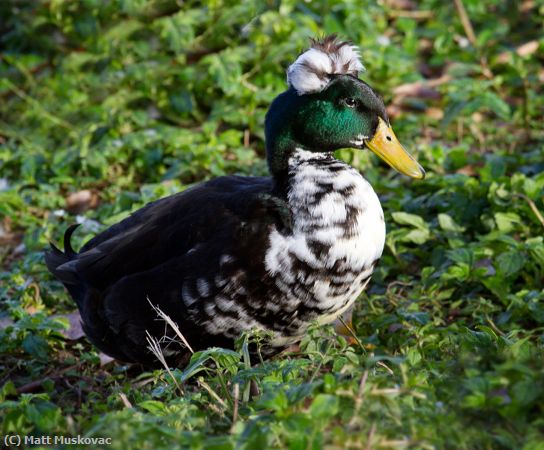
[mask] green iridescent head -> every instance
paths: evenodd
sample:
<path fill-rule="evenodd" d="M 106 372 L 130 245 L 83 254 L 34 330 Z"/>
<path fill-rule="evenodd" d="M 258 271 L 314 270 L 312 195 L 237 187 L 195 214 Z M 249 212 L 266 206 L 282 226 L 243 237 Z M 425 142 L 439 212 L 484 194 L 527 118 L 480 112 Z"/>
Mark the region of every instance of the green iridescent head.
<path fill-rule="evenodd" d="M 359 71 L 363 69 L 356 49 L 345 42 L 340 42 L 333 36 L 320 41 L 314 41 L 312 48 L 301 55 L 288 70 L 288 81 L 291 87 L 275 99 L 268 112 L 265 125 L 268 163 L 271 173 L 275 175 L 286 170 L 289 157 L 297 148 L 315 152 L 331 152 L 340 148 L 369 148 L 389 164 L 400 172 L 415 178 L 424 178 L 424 172 L 417 162 L 403 149 L 391 129 L 383 101 L 369 86 L 358 78 Z"/>

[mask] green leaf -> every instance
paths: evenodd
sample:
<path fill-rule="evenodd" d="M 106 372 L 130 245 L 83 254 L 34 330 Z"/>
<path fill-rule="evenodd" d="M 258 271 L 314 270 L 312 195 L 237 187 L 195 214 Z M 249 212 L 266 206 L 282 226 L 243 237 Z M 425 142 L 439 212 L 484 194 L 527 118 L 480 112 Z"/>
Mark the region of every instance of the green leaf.
<path fill-rule="evenodd" d="M 448 231 L 456 233 L 461 233 L 465 231 L 465 227 L 458 225 L 450 215 L 441 212 L 438 216 L 439 225 L 444 231 Z"/>
<path fill-rule="evenodd" d="M 495 219 L 498 229 L 502 232 L 507 233 L 514 230 L 517 224 L 521 223 L 521 219 L 519 215 L 515 213 L 511 212 L 503 213 L 504 212 L 499 212 L 494 215 Z"/>
<path fill-rule="evenodd" d="M 289 401 L 286 393 L 282 388 L 272 391 L 268 391 L 258 402 L 260 407 L 263 408 L 272 409 L 270 410 L 281 412 L 287 409 L 289 405 Z"/>
<path fill-rule="evenodd" d="M 423 218 L 417 215 L 404 212 L 392 212 L 392 216 L 395 222 L 402 225 L 410 225 L 417 228 L 424 230 L 428 230 L 428 226 L 423 219 Z"/>
<path fill-rule="evenodd" d="M 418 229 L 408 232 L 402 239 L 402 241 L 407 242 L 412 242 L 416 244 L 422 244 L 426 242 L 430 239 L 430 234 L 429 230 L 425 229 Z"/>
<path fill-rule="evenodd" d="M 509 105 L 500 97 L 496 94 L 489 91 L 484 93 L 484 103 L 489 109 L 491 111 L 496 114 L 501 118 L 505 120 L 509 119 L 511 114 Z"/>
<path fill-rule="evenodd" d="M 321 419 L 331 417 L 338 413 L 339 399 L 337 396 L 328 394 L 320 394 L 315 397 L 310 408 L 310 413 L 313 418 L 317 419 Z"/>
<path fill-rule="evenodd" d="M 496 258 L 497 266 L 498 270 L 505 276 L 511 276 L 518 273 L 523 267 L 526 261 L 526 257 L 523 253 L 515 251 L 509 251 L 501 254 Z"/>
<path fill-rule="evenodd" d="M 162 415 L 166 414 L 167 410 L 167 409 L 166 405 L 162 402 L 155 400 L 148 400 L 138 403 L 138 406 L 142 408 L 155 415 Z"/>
<path fill-rule="evenodd" d="M 471 249 L 465 248 L 455 248 L 457 249 L 448 250 L 447 253 L 448 258 L 453 261 L 459 263 L 463 263 L 469 266 L 472 266 L 474 262 L 474 253 Z"/>
<path fill-rule="evenodd" d="M 41 336 L 34 334 L 29 334 L 23 341 L 22 345 L 24 350 L 29 354 L 34 357 L 42 360 L 47 357 L 49 350 L 49 346 L 46 340 Z"/>
<path fill-rule="evenodd" d="M 422 359 L 421 355 L 416 349 L 412 348 L 408 351 L 408 352 L 406 356 L 407 360 L 408 361 L 410 365 L 414 366 L 418 364 L 421 360 Z"/>
<path fill-rule="evenodd" d="M 241 355 L 233 350 L 214 347 L 203 351 L 195 352 L 192 356 L 188 365 L 181 374 L 180 379 L 183 383 L 200 372 L 208 370 L 210 369 L 206 363 L 211 360 L 215 362 L 218 369 L 226 369 L 233 374 L 237 372 L 237 363 L 240 361 Z"/>
<path fill-rule="evenodd" d="M 526 247 L 529 251 L 534 260 L 544 268 L 544 237 L 536 237 L 526 241 Z"/>

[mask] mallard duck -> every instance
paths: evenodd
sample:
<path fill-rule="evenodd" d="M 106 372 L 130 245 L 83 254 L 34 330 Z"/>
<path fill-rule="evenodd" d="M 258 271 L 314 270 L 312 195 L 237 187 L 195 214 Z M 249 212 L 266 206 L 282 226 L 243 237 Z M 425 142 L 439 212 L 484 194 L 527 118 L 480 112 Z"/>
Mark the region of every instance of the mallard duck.
<path fill-rule="evenodd" d="M 370 86 L 357 77 L 363 69 L 357 47 L 331 36 L 313 42 L 287 70 L 288 89 L 272 101 L 265 120 L 266 154 L 271 177 L 224 176 L 202 183 L 179 193 L 148 204 L 124 220 L 94 237 L 76 253 L 69 244 L 74 227 L 65 232 L 63 252 L 53 245 L 46 257 L 47 267 L 65 286 L 78 305 L 84 330 L 92 343 L 105 353 L 123 361 L 153 363 L 154 357 L 147 348 L 146 332 L 160 339 L 165 333 L 165 324 L 159 320 L 151 304 L 156 305 L 176 323 L 194 351 L 213 346 L 231 347 L 241 332 L 252 329 L 267 330 L 272 337 L 264 349 L 264 354 L 272 354 L 301 339 L 312 322 L 330 323 L 348 310 L 366 286 L 382 253 L 385 236 L 384 216 L 377 194 L 358 171 L 334 157 L 333 152 L 339 148 L 369 149 L 401 173 L 421 180 L 425 171 L 403 148 L 393 133 L 383 102 Z M 185 358 L 189 351 L 181 345 L 167 349 L 176 357 Z"/>

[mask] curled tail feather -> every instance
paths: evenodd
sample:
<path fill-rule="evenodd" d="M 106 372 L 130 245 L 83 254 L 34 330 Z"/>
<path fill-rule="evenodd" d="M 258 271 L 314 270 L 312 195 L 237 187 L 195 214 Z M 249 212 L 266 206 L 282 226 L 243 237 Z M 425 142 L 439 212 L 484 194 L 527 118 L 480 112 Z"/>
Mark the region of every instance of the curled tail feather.
<path fill-rule="evenodd" d="M 78 254 L 73 249 L 71 245 L 71 236 L 80 224 L 74 224 L 67 229 L 64 235 L 64 251 L 62 251 L 52 243 L 50 243 L 51 251 L 45 253 L 45 262 L 50 272 L 60 281 L 64 284 L 78 305 L 83 294 L 84 288 L 75 271 L 70 263 L 75 262 Z"/>
<path fill-rule="evenodd" d="M 63 242 L 64 240 L 64 251 L 67 256 L 72 257 L 76 256 L 77 254 L 73 249 L 71 245 L 71 237 L 73 233 L 80 225 L 81 224 L 72 224 L 65 232 L 64 237 Z"/>

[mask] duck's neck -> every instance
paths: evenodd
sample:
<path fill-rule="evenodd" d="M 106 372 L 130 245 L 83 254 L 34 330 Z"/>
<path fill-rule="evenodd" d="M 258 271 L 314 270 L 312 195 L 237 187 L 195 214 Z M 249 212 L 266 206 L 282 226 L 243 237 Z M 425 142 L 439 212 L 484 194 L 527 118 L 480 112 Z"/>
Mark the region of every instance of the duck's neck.
<path fill-rule="evenodd" d="M 289 156 L 285 158 L 285 161 L 281 170 L 277 170 L 273 173 L 274 185 L 274 193 L 282 199 L 287 200 L 289 194 L 297 184 L 297 175 L 300 167 L 320 166 L 327 161 L 337 161 L 332 155 L 332 153 L 321 153 L 313 152 L 300 148 L 298 148 L 293 145 L 293 149 L 288 152 Z"/>
<path fill-rule="evenodd" d="M 297 110 L 297 106 L 302 100 L 300 96 L 291 88 L 278 96 L 272 103 L 267 113 L 265 120 L 265 136 L 267 160 L 269 170 L 274 180 L 274 194 L 284 199 L 286 198 L 289 182 L 289 161 L 291 157 L 296 151 L 298 145 L 294 136 L 295 119 L 292 113 Z"/>

